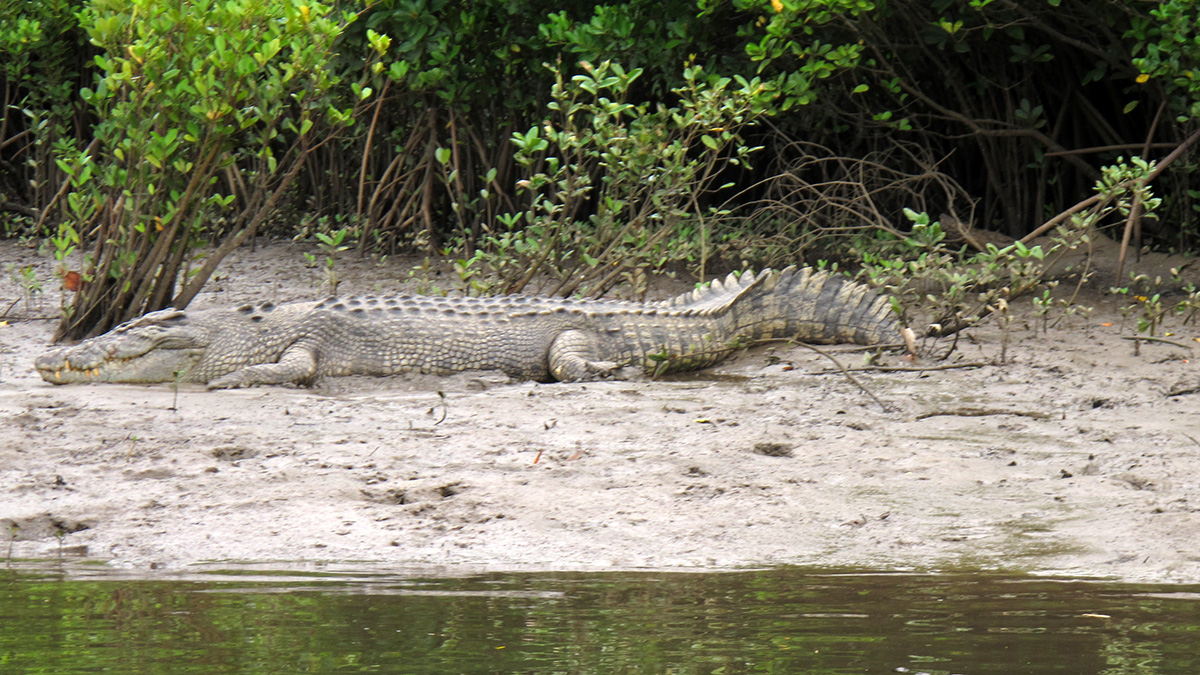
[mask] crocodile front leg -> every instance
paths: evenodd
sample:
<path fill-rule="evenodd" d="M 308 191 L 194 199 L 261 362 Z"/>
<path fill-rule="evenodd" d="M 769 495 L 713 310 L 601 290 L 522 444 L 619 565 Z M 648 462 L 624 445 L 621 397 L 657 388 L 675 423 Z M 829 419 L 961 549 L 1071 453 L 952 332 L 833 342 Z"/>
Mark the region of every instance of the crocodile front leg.
<path fill-rule="evenodd" d="M 315 381 L 317 372 L 317 354 L 311 347 L 295 344 L 284 351 L 278 362 L 245 367 L 207 382 L 208 390 L 247 387 L 260 384 L 269 385 L 291 383 L 307 385 Z"/>
<path fill-rule="evenodd" d="M 563 331 L 553 341 L 548 351 L 548 368 L 552 377 L 559 381 L 567 382 L 598 379 L 610 376 L 622 365 L 613 361 L 597 359 L 598 349 L 593 337 L 587 332 L 573 329 Z"/>

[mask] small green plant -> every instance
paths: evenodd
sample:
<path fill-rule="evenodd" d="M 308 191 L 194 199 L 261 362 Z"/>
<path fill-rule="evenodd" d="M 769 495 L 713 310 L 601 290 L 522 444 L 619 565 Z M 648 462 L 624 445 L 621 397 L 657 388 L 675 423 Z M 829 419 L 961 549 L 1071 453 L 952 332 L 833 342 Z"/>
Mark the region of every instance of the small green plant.
<path fill-rule="evenodd" d="M 1149 296 L 1136 296 L 1142 306 L 1142 311 L 1137 323 L 1138 332 L 1153 337 L 1160 326 L 1168 310 L 1164 308 L 1161 294 L 1155 293 Z"/>
<path fill-rule="evenodd" d="M 1013 317 L 1010 312 L 1008 302 L 1003 298 L 998 298 L 992 310 L 994 315 L 996 316 L 1002 332 L 1000 356 L 998 360 L 1000 365 L 1007 363 L 1007 351 L 1010 340 Z"/>
<path fill-rule="evenodd" d="M 1152 279 L 1148 275 L 1130 273 L 1131 286 L 1109 290 L 1118 292 L 1132 301 L 1124 308 L 1124 313 L 1136 316 L 1135 328 L 1138 333 L 1154 337 L 1166 317 L 1176 311 L 1176 305 L 1165 306 L 1161 291 L 1162 279 L 1157 277 Z"/>
<path fill-rule="evenodd" d="M 430 257 L 425 257 L 420 264 L 411 267 L 408 274 L 408 280 L 416 284 L 416 294 L 422 295 L 445 296 L 447 292 L 432 282 L 434 274 L 434 269 Z"/>
<path fill-rule="evenodd" d="M 11 264 L 7 266 L 9 275 L 12 280 L 21 290 L 21 299 L 24 304 L 26 312 L 31 314 L 41 309 L 41 300 L 43 289 L 43 283 L 37 278 L 36 270 L 32 265 L 18 266 Z"/>
<path fill-rule="evenodd" d="M 1160 276 L 1152 278 L 1147 275 L 1131 273 L 1129 286 L 1109 288 L 1109 292 L 1114 295 L 1122 296 L 1125 300 L 1118 305 L 1122 318 L 1120 330 L 1124 330 L 1129 317 L 1134 317 L 1134 327 L 1138 333 L 1151 337 L 1166 329 L 1165 324 L 1171 318 L 1178 318 L 1181 327 L 1193 323 L 1200 314 L 1200 291 L 1191 283 L 1183 284 L 1178 269 L 1171 269 L 1172 288 L 1178 288 L 1185 296 L 1174 302 L 1166 300 L 1163 280 Z"/>
<path fill-rule="evenodd" d="M 486 265 L 486 255 L 481 251 L 477 250 L 469 258 L 457 258 L 453 263 L 454 270 L 459 279 L 465 293 L 469 295 L 483 296 L 493 294 L 496 286 L 494 278 L 483 272 Z"/>
<path fill-rule="evenodd" d="M 1049 314 L 1054 305 L 1054 300 L 1051 296 L 1051 290 L 1047 289 L 1039 296 L 1035 295 L 1033 298 L 1034 310 L 1042 327 L 1043 334 L 1048 333 L 1049 323 Z"/>
<path fill-rule="evenodd" d="M 336 259 L 337 255 L 349 249 L 352 245 L 344 243 L 349 233 L 348 228 L 341 228 L 330 233 L 314 232 L 312 236 L 316 239 L 319 251 L 324 254 L 323 267 L 325 274 L 324 284 L 328 288 L 330 295 L 336 296 L 340 280 L 336 268 Z M 306 260 L 308 267 L 313 268 L 321 266 L 316 254 L 306 252 L 302 254 Z"/>
<path fill-rule="evenodd" d="M 1121 317 L 1121 322 L 1117 329 L 1124 332 L 1126 323 L 1128 322 L 1131 310 L 1137 307 L 1125 301 L 1118 304 L 1118 311 Z M 1130 287 L 1109 287 L 1109 294 L 1122 296 L 1128 298 L 1130 291 Z"/>
<path fill-rule="evenodd" d="M 10 521 L 9 528 L 10 538 L 6 558 L 6 565 L 10 564 L 12 559 L 14 545 L 20 530 L 20 526 L 14 521 Z"/>
<path fill-rule="evenodd" d="M 65 545 L 65 540 L 68 532 L 65 526 L 61 523 L 55 523 L 55 528 L 54 535 L 58 541 L 58 557 L 60 560 L 63 558 Z"/>
<path fill-rule="evenodd" d="M 178 404 L 179 388 L 185 374 L 185 370 L 178 370 L 173 373 L 172 380 L 170 386 L 173 396 L 172 404 L 169 409 L 172 411 L 179 411 Z"/>
<path fill-rule="evenodd" d="M 1083 323 L 1085 328 L 1089 325 L 1090 317 L 1095 308 L 1084 305 L 1076 304 L 1067 299 L 1058 299 L 1055 304 L 1059 309 L 1059 317 L 1052 326 L 1056 326 L 1061 321 L 1065 321 L 1068 327 L 1072 327 L 1072 318 L 1078 316 L 1083 317 Z"/>
<path fill-rule="evenodd" d="M 1039 246 L 1030 246 L 1017 242 L 1002 248 L 989 243 L 984 251 L 969 254 L 965 246 L 951 246 L 939 223 L 925 214 L 906 209 L 905 214 L 912 224 L 910 234 L 899 235 L 890 230 L 878 229 L 851 239 L 848 247 L 863 263 L 862 274 L 871 285 L 883 289 L 892 296 L 898 313 L 905 315 L 912 313 L 928 319 L 932 335 L 947 335 L 979 322 L 982 318 L 1040 286 L 1048 286 L 1042 280 L 1047 252 Z M 1050 302 L 1048 289 L 1043 296 L 1048 309 Z"/>
<path fill-rule="evenodd" d="M 1177 314 L 1181 317 L 1181 325 L 1187 325 L 1190 323 L 1195 323 L 1197 316 L 1200 316 L 1200 292 L 1194 284 L 1189 283 L 1182 288 L 1182 292 L 1186 293 L 1186 297 L 1177 304 L 1175 309 Z"/>

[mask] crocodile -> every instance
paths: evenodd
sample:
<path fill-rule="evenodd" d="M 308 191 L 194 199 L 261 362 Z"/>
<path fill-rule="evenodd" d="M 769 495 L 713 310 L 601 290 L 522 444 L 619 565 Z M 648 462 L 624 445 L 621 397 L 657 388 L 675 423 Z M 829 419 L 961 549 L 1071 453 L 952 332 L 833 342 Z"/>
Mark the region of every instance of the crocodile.
<path fill-rule="evenodd" d="M 517 295 L 489 297 L 363 296 L 275 304 L 268 302 L 229 308 L 153 311 L 73 346 L 57 347 L 37 358 L 34 365 L 45 380 L 55 384 L 91 382 L 198 382 L 215 389 L 289 383 L 306 386 L 325 376 L 363 375 L 382 376 L 411 372 L 438 374 L 497 369 L 518 380 L 575 381 L 608 377 L 631 365 L 653 374 L 700 369 L 721 362 L 743 346 L 767 341 L 790 340 L 824 344 L 844 342 L 872 345 L 900 342 L 901 326 L 887 298 L 842 277 L 805 266 L 730 275 L 669 300 L 647 303 L 603 299 L 589 300 Z"/>

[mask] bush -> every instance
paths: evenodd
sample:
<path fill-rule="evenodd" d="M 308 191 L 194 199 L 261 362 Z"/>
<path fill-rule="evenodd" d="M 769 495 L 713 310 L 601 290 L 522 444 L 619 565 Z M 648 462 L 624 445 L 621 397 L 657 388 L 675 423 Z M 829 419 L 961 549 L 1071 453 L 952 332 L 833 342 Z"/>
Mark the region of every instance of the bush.
<path fill-rule="evenodd" d="M 702 206 L 702 200 L 726 165 L 743 166 L 755 148 L 746 145 L 739 133 L 766 112 L 775 92 L 762 81 L 708 76 L 698 65 L 685 68 L 683 86 L 673 90 L 679 104 L 669 107 L 627 101 L 628 91 L 643 71 L 607 62 L 596 65 L 582 64 L 584 72 L 566 80 L 560 72 L 552 92 L 551 115 L 540 125 L 513 135 L 517 162 L 529 172 L 518 185 L 526 208 L 487 227 L 480 247 L 459 263 L 463 272 L 477 265 L 500 277 L 506 292 L 519 291 L 541 272 L 557 278 L 552 293 L 601 295 L 623 280 L 640 291 L 639 275 L 681 261 L 698 261 L 702 271 L 708 254 L 708 221 L 720 213 Z"/>
<path fill-rule="evenodd" d="M 57 145 L 58 166 L 69 178 L 70 190 L 66 195 L 67 216 L 52 239 L 63 270 L 76 246 L 84 252 L 83 283 L 57 332 L 57 337 L 77 338 L 101 332 L 122 321 L 169 304 L 185 307 L 225 255 L 253 235 L 290 185 L 309 155 L 352 119 L 350 111 L 337 108 L 329 93 L 336 82 L 326 67 L 343 25 L 327 5 L 297 5 L 289 0 L 190 0 L 166 4 L 153 0 L 109 0 L 84 9 L 79 18 L 93 44 L 103 51 L 94 60 L 99 70 L 94 87 L 80 93 L 96 117 L 93 141 L 84 149 L 65 139 Z M 193 267 L 193 250 L 216 232 L 214 222 L 223 213 L 232 218 L 220 246 L 198 267 Z"/>
<path fill-rule="evenodd" d="M 75 93 L 80 85 L 82 62 L 88 53 L 83 46 L 85 40 L 75 15 L 82 4 L 76 0 L 46 0 L 42 2 L 0 2 L 0 83 L 4 98 L 0 102 L 0 210 L 24 216 L 19 220 L 0 219 L 0 235 L 18 233 L 40 234 L 39 227 L 47 215 L 43 208 L 52 201 L 64 178 L 54 165 L 52 147 L 57 140 L 74 137 L 80 125 L 86 124 L 79 114 L 80 103 Z"/>

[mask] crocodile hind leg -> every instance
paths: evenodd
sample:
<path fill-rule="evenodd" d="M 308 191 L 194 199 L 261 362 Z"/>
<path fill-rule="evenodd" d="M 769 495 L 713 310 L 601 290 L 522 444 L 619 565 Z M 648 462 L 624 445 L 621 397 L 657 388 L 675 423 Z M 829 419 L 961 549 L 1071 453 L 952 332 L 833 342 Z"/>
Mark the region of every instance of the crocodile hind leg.
<path fill-rule="evenodd" d="M 566 382 L 597 379 L 609 376 L 622 365 L 612 361 L 599 360 L 594 358 L 598 350 L 592 335 L 584 331 L 571 329 L 563 331 L 553 340 L 548 351 L 548 371 L 555 380 Z"/>
<path fill-rule="evenodd" d="M 239 369 L 208 382 L 207 386 L 208 390 L 248 387 L 259 384 L 279 384 L 292 383 L 304 385 L 310 384 L 316 379 L 317 367 L 316 353 L 310 348 L 302 345 L 293 345 L 284 352 L 278 362 L 251 366 Z"/>

